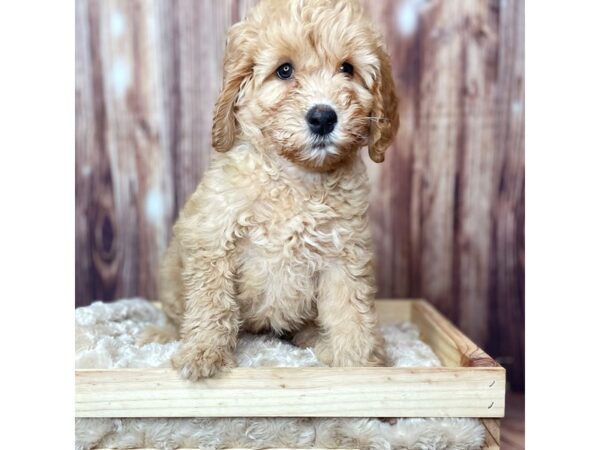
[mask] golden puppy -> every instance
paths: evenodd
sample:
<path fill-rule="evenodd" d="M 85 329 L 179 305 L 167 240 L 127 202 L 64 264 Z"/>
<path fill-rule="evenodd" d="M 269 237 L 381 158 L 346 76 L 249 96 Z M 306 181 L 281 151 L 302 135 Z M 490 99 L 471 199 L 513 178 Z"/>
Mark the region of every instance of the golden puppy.
<path fill-rule="evenodd" d="M 215 108 L 212 136 L 215 153 L 203 179 L 179 216 L 160 274 L 160 297 L 165 311 L 176 326 L 176 334 L 149 330 L 149 339 L 182 338 L 182 344 L 172 361 L 183 377 L 194 380 L 212 375 L 218 370 L 232 365 L 238 332 L 271 330 L 281 334 L 293 334 L 296 345 L 313 346 L 319 359 L 332 366 L 373 366 L 385 364 L 384 349 L 374 310 L 374 280 L 370 234 L 367 221 L 369 182 L 358 151 L 367 145 L 370 157 L 380 163 L 398 128 L 397 101 L 388 57 L 381 38 L 363 15 L 357 0 L 262 0 L 243 21 L 230 28 L 225 56 L 223 87 Z"/>

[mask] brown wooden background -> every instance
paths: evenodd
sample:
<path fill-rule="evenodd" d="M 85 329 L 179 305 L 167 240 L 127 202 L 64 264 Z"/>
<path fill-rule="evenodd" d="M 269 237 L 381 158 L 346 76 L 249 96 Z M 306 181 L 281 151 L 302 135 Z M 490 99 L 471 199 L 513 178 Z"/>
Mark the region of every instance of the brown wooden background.
<path fill-rule="evenodd" d="M 371 216 L 377 249 L 379 297 L 423 297 L 430 300 L 477 342 L 506 365 L 513 388 L 524 388 L 524 0 L 366 0 L 362 1 L 385 33 L 403 101 L 402 128 L 383 165 L 368 164 L 373 185 Z M 176 214 L 201 177 L 208 162 L 212 108 L 219 88 L 225 32 L 256 0 L 76 0 L 76 305 L 136 295 L 152 298 L 156 296 L 155 272 Z"/>

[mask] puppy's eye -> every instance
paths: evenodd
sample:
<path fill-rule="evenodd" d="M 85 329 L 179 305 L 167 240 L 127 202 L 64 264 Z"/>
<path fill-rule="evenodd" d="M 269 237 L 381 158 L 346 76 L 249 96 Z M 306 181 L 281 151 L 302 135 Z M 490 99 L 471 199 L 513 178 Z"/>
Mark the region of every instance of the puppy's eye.
<path fill-rule="evenodd" d="M 283 80 L 287 80 L 291 78 L 293 74 L 293 67 L 290 63 L 286 63 L 282 65 L 276 70 L 276 75 L 281 79 Z"/>
<path fill-rule="evenodd" d="M 339 71 L 346 74 L 351 77 L 352 76 L 354 72 L 354 68 L 353 65 L 347 62 L 345 62 L 340 66 Z"/>

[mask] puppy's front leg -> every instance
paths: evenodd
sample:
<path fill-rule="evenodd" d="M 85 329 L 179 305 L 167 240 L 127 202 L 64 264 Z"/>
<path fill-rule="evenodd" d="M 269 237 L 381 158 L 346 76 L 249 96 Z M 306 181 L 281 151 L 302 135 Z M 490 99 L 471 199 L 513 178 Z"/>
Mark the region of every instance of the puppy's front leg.
<path fill-rule="evenodd" d="M 321 273 L 318 290 L 318 321 L 323 333 L 315 347 L 317 355 L 321 361 L 332 366 L 383 366 L 386 362 L 383 336 L 380 332 L 374 307 L 374 282 L 370 260 L 359 263 L 346 264 L 342 262 L 336 263 Z"/>
<path fill-rule="evenodd" d="M 173 366 L 178 369 L 183 377 L 192 380 L 213 376 L 219 369 L 233 366 L 234 361 L 233 354 L 236 345 L 239 326 L 239 309 L 234 297 L 233 272 L 230 259 L 227 255 L 217 257 L 197 256 L 186 262 L 182 275 L 184 284 L 185 310 L 181 327 L 182 345 L 172 359 Z"/>

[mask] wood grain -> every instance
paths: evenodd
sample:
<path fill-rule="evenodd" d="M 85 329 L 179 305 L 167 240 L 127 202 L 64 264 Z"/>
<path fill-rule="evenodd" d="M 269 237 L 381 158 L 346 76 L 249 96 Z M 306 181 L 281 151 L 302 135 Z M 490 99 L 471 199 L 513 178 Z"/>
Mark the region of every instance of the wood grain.
<path fill-rule="evenodd" d="M 338 417 L 463 417 L 496 418 L 504 416 L 505 371 L 426 302 L 418 300 L 410 301 L 381 300 L 377 302 L 378 313 L 398 321 L 409 317 L 420 325 L 423 337 L 446 366 L 437 368 L 238 368 L 195 383 L 182 380 L 176 371 L 169 369 L 116 369 L 104 370 L 88 369 L 76 370 L 76 417 L 235 417 L 239 416 Z"/>
<path fill-rule="evenodd" d="M 323 448 L 319 448 L 314 447 L 310 448 L 302 449 L 277 448 L 263 449 L 266 450 L 327 450 Z M 499 447 L 494 445 L 489 446 L 487 441 L 481 449 L 482 450 L 499 450 Z M 223 449 L 226 450 L 253 450 L 248 448 L 231 448 L 229 449 Z M 158 449 L 142 448 L 135 449 L 130 450 L 156 450 Z M 344 449 L 338 448 L 337 450 L 359 450 L 357 449 Z M 108 449 L 95 449 L 98 450 L 110 450 Z M 193 450 L 191 449 L 179 449 L 182 450 Z"/>
<path fill-rule="evenodd" d="M 376 248 L 379 297 L 426 297 L 474 340 L 507 366 L 511 385 L 518 390 L 524 387 L 524 107 L 523 99 L 524 55 L 524 0 L 388 0 L 362 2 L 381 29 L 389 48 L 401 100 L 402 118 L 400 132 L 383 165 L 367 164 L 373 187 L 370 214 Z M 131 296 L 156 297 L 156 270 L 176 215 L 202 176 L 210 157 L 211 112 L 219 89 L 225 33 L 257 0 L 109 0 L 77 0 L 76 5 L 76 305 Z"/>
<path fill-rule="evenodd" d="M 300 417 L 502 417 L 504 413 L 504 373 L 494 368 L 417 368 L 413 369 L 387 368 L 262 368 L 250 369 L 236 368 L 227 373 L 193 383 L 182 380 L 178 373 L 172 369 L 76 370 L 76 417 L 269 417 L 273 416 Z"/>
<path fill-rule="evenodd" d="M 404 300 L 392 299 L 376 299 L 375 303 L 376 311 L 378 316 L 379 322 L 383 324 L 388 323 L 396 323 L 406 321 L 412 321 L 413 304 L 416 300 L 402 299 Z"/>
<path fill-rule="evenodd" d="M 495 361 L 461 332 L 429 304 L 424 301 L 416 301 L 412 303 L 411 320 L 419 328 L 422 338 L 434 351 L 445 367 L 495 367 L 503 371 Z"/>
<path fill-rule="evenodd" d="M 489 448 L 495 450 L 500 450 L 501 434 L 501 421 L 498 419 L 482 419 L 481 421 L 484 426 L 486 430 L 486 434 L 485 445 Z"/>
<path fill-rule="evenodd" d="M 399 25 L 399 17 L 411 16 L 410 2 L 367 2 L 368 9 L 381 25 L 392 54 L 402 101 L 402 127 L 385 165 L 370 167 L 374 185 L 371 214 L 377 247 L 379 296 L 416 296 L 427 298 L 463 330 L 480 346 L 485 347 L 508 364 L 510 381 L 518 390 L 524 387 L 523 349 L 524 211 L 523 186 L 524 167 L 523 130 L 523 0 L 495 1 L 459 0 L 450 2 L 438 1 L 423 2 L 416 25 L 411 31 Z"/>
<path fill-rule="evenodd" d="M 508 1 L 500 9 L 500 44 L 498 50 L 498 67 L 496 123 L 496 148 L 497 156 L 491 241 L 492 249 L 492 259 L 489 264 L 490 278 L 490 309 L 488 318 L 489 334 L 485 344 L 491 353 L 498 356 L 509 372 L 512 390 L 524 391 L 525 383 L 525 332 L 525 237 L 524 233 L 525 211 L 524 95 L 524 1 Z"/>

